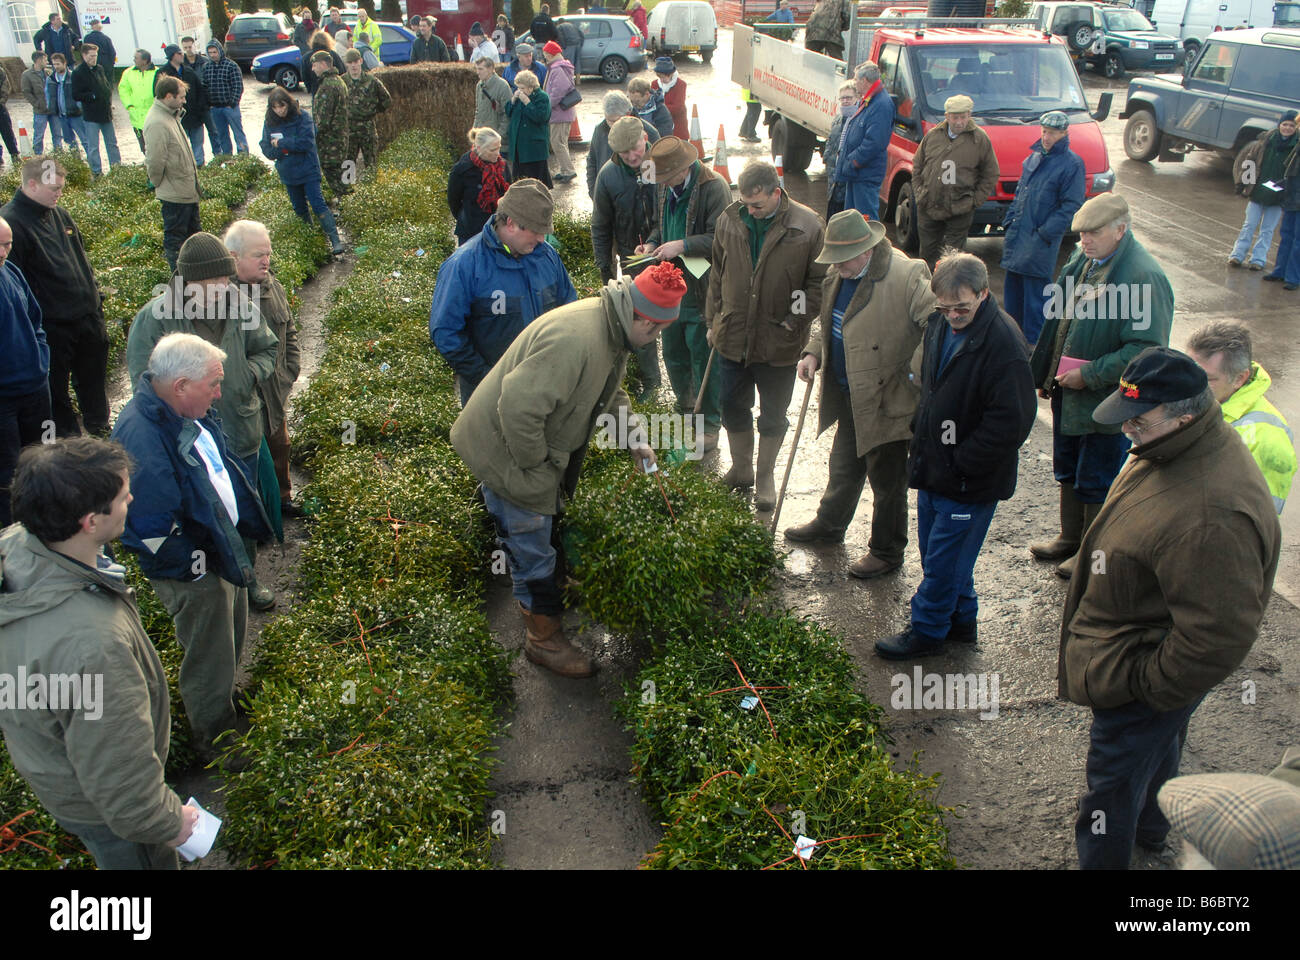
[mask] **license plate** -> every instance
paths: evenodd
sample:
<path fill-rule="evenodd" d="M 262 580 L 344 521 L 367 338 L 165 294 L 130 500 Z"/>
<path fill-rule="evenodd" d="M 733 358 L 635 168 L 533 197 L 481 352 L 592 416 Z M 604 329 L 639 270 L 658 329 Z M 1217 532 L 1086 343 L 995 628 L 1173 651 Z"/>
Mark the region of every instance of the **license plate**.
<path fill-rule="evenodd" d="M 1156 60 L 1173 60 L 1175 55 L 1171 53 L 1165 54 L 1156 54 L 1155 57 Z"/>
<path fill-rule="evenodd" d="M 698 52 L 700 48 L 698 45 L 685 45 L 681 48 L 685 52 Z"/>

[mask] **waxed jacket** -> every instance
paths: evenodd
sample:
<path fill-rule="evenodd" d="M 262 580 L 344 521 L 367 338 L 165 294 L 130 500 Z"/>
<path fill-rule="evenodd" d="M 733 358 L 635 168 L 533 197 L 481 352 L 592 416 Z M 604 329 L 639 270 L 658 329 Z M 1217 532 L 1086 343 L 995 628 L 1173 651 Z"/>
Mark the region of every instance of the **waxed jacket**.
<path fill-rule="evenodd" d="M 834 177 L 835 182 L 858 182 L 878 185 L 883 182 L 887 158 L 886 149 L 890 140 L 895 114 L 895 107 L 891 97 L 882 86 L 846 121 L 847 127 L 839 152 Z"/>
<path fill-rule="evenodd" d="M 608 142 L 609 126 L 606 120 L 602 119 L 592 132 L 586 158 L 586 173 L 589 196 L 594 196 L 596 179 L 605 162 L 614 156 Z M 651 122 L 639 117 L 647 134 L 647 145 L 653 145 L 661 136 Z"/>
<path fill-rule="evenodd" d="M 1130 458 L 1113 483 L 1101 511 L 1085 533 L 1063 611 L 1058 660 L 1058 696 L 1095 709 L 1115 708 L 1137 701 L 1157 711 L 1170 711 L 1193 703 L 1225 679 L 1242 662 L 1253 644 L 1270 598 L 1280 550 L 1281 531 L 1269 492 L 1246 447 L 1236 440 L 1214 401 L 1209 408 L 1183 428 L 1132 449 Z"/>
<path fill-rule="evenodd" d="M 478 235 L 460 246 L 440 267 L 430 309 L 430 338 L 446 361 L 471 388 L 479 384 L 523 330 L 544 313 L 576 300 L 576 291 L 556 251 L 547 243 L 538 244 L 531 253 L 518 257 L 507 252 L 496 233 L 494 214 Z"/>
<path fill-rule="evenodd" d="M 925 334 L 920 383 L 921 395 L 915 418 L 909 454 L 909 485 L 963 503 L 985 503 L 1012 498 L 1016 487 L 1019 451 L 1032 429 L 1038 407 L 1030 371 L 1028 345 L 1018 326 L 999 306 L 990 290 L 968 325 L 966 339 L 940 370 L 943 338 L 950 333 L 950 326 L 937 311 L 931 318 Z"/>
<path fill-rule="evenodd" d="M 295 186 L 321 180 L 322 176 L 315 138 L 315 127 L 312 117 L 300 109 L 296 116 L 266 121 L 259 145 L 264 155 L 275 163 L 277 173 L 285 186 Z M 274 132 L 282 135 L 278 141 L 271 139 Z"/>
<path fill-rule="evenodd" d="M 1032 277 L 1051 278 L 1055 272 L 1062 239 L 1069 229 L 1074 215 L 1085 200 L 1086 188 L 1084 162 L 1070 149 L 1068 135 L 1055 144 L 1050 151 L 1043 151 L 1041 140 L 1034 142 L 1023 166 L 1013 199 L 1004 217 L 1005 236 L 1001 265 L 1005 270 Z"/>
<path fill-rule="evenodd" d="M 1093 433 L 1118 434 L 1120 425 L 1102 425 L 1092 419 L 1092 410 L 1118 386 L 1120 375 L 1131 360 L 1149 346 L 1168 346 L 1175 302 L 1171 286 L 1161 267 L 1128 229 L 1100 274 L 1093 276 L 1092 295 L 1080 296 L 1071 309 L 1071 292 L 1077 296 L 1091 261 L 1078 248 L 1058 275 L 1055 291 L 1045 306 L 1046 320 L 1030 361 L 1036 386 L 1052 390 L 1062 356 L 1088 361 L 1078 368 L 1086 386 L 1083 390 L 1062 389 L 1062 416 L 1056 427 L 1063 435 L 1078 436 Z"/>
<path fill-rule="evenodd" d="M 240 588 L 253 581 L 253 569 L 241 537 L 267 541 L 273 536 L 256 484 L 255 466 L 231 452 L 220 420 L 211 409 L 199 422 L 174 413 L 154 391 L 151 374 L 145 372 L 136 383 L 135 393 L 119 415 L 110 437 L 126 448 L 135 463 L 131 472 L 133 497 L 121 543 L 138 556 L 142 571 L 151 579 L 173 579 L 191 583 L 201 575 L 215 575 Z M 202 458 L 194 449 L 199 423 L 211 434 L 229 474 L 236 500 L 239 523 L 234 525 L 212 482 Z"/>
<path fill-rule="evenodd" d="M 21 524 L 13 524 L 0 533 L 0 675 L 16 676 L 19 672 L 92 678 L 90 692 L 83 687 L 81 704 L 46 703 L 40 709 L 0 709 L 0 726 L 10 758 L 43 805 L 56 818 L 77 824 L 103 824 L 124 840 L 147 844 L 165 844 L 181 833 L 183 800 L 163 781 L 171 738 L 170 705 L 166 674 L 157 653 L 141 623 L 134 593 L 121 578 L 51 550 Z"/>
<path fill-rule="evenodd" d="M 48 115 L 48 109 L 45 92 L 45 85 L 49 75 L 49 70 L 38 70 L 33 67 L 24 71 L 20 79 L 20 89 L 23 96 L 32 107 L 34 115 Z"/>
<path fill-rule="evenodd" d="M 661 184 L 656 187 L 656 211 L 655 225 L 644 241 L 653 247 L 670 240 L 681 239 L 685 241 L 683 255 L 712 260 L 716 222 L 731 202 L 731 190 L 728 183 L 697 159 L 691 176 L 693 180 L 685 214 L 685 232 L 683 237 L 672 235 L 673 231 L 667 228 L 665 220 L 672 189 Z M 687 269 L 684 273 L 688 290 L 682 301 L 684 307 L 702 308 L 708 292 L 709 273 L 698 279 Z"/>
<path fill-rule="evenodd" d="M 597 181 L 592 210 L 591 233 L 595 260 L 604 283 L 614 277 L 613 258 L 616 253 L 626 259 L 652 230 L 656 222 L 655 185 L 641 182 L 640 174 L 615 157 L 604 164 Z"/>
<path fill-rule="evenodd" d="M 918 212 L 934 220 L 945 220 L 973 212 L 987 200 L 996 188 L 1000 168 L 991 140 L 972 118 L 964 130 L 954 138 L 949 136 L 948 120 L 941 122 L 924 136 L 913 158 L 913 180 Z"/>
<path fill-rule="evenodd" d="M 1264 477 L 1278 513 L 1282 513 L 1297 467 L 1297 459 L 1292 431 L 1280 412 L 1265 396 L 1272 382 L 1268 372 L 1257 362 L 1251 362 L 1251 377 L 1222 404 L 1224 418 L 1236 431 L 1254 458 Z"/>
<path fill-rule="evenodd" d="M 261 315 L 277 339 L 277 352 L 272 376 L 258 383 L 258 390 L 261 397 L 268 436 L 278 433 L 286 418 L 286 403 L 301 370 L 301 353 L 298 338 L 298 326 L 293 317 L 285 289 L 273 274 L 256 285 L 257 305 Z M 231 277 L 232 284 L 239 282 L 236 277 Z"/>
<path fill-rule="evenodd" d="M 857 455 L 862 456 L 881 444 L 911 439 L 911 422 L 921 393 L 911 375 L 910 366 L 936 301 L 930 287 L 930 272 L 924 261 L 910 258 L 883 239 L 873 250 L 867 273 L 859 283 L 843 315 L 842 329 L 849 394 L 848 401 L 854 425 Z M 844 394 L 840 389 L 827 389 L 828 378 L 836 376 L 831 369 L 833 310 L 843 282 L 837 270 L 831 267 L 823 280 L 818 334 L 811 339 L 805 352 L 816 356 L 823 374 L 819 394 L 818 435 L 841 419 Z"/>
<path fill-rule="evenodd" d="M 823 224 L 817 213 L 784 195 L 765 234 L 756 266 L 752 258 L 750 229 L 742 219 L 743 201 L 733 202 L 717 220 L 704 316 L 712 331 L 712 342 L 718 353 L 735 363 L 787 366 L 798 362 L 808 342 L 812 321 L 821 310 L 822 283 L 828 268 L 814 261 L 823 247 Z"/>
<path fill-rule="evenodd" d="M 550 311 L 521 333 L 477 388 L 451 430 L 451 442 L 473 475 L 492 491 L 524 510 L 547 515 L 556 513 L 562 485 L 571 456 L 587 447 L 600 414 L 630 407 L 622 385 L 629 349 L 623 323 L 632 316 L 631 278 L 609 283 L 597 298 L 585 299 Z"/>

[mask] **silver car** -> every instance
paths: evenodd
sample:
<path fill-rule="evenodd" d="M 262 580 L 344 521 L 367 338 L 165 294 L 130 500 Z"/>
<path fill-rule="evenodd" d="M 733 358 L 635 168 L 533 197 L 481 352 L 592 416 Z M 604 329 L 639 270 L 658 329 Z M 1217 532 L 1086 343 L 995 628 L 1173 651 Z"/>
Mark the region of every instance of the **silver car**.
<path fill-rule="evenodd" d="M 621 84 L 629 73 L 643 70 L 647 66 L 643 36 L 630 18 L 622 15 L 592 15 L 557 16 L 554 21 L 557 25 L 564 22 L 575 23 L 584 37 L 575 68 L 576 75 L 595 75 L 612 84 Z M 530 31 L 516 41 L 533 43 Z"/>

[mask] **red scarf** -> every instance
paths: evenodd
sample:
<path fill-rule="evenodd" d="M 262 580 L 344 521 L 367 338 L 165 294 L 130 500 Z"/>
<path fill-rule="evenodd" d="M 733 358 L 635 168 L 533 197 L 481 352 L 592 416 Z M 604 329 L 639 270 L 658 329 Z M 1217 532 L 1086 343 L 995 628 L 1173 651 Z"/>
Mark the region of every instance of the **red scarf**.
<path fill-rule="evenodd" d="M 872 96 L 882 89 L 882 81 L 879 77 L 869 88 L 867 92 L 863 96 L 861 100 L 859 109 L 866 106 Z"/>
<path fill-rule="evenodd" d="M 477 199 L 478 206 L 487 213 L 495 213 L 500 198 L 508 188 L 505 177 L 505 160 L 499 156 L 496 162 L 489 164 L 484 160 L 472 149 L 469 154 L 473 162 L 481 171 L 482 183 Z"/>

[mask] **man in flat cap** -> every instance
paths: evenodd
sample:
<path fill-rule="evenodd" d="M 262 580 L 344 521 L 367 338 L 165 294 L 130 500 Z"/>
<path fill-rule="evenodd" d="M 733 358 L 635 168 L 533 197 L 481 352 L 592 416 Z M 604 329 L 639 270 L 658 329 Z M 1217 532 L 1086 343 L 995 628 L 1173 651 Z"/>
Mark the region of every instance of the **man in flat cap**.
<path fill-rule="evenodd" d="M 913 158 L 913 176 L 921 257 L 933 268 L 943 249 L 963 250 L 975 211 L 994 193 L 999 173 L 999 165 L 990 138 L 972 119 L 973 101 L 966 95 L 954 95 L 945 101 L 945 119 L 924 136 Z"/>
<path fill-rule="evenodd" d="M 1082 159 L 1070 149 L 1068 115 L 1061 111 L 1050 111 L 1040 117 L 1040 139 L 1031 145 L 1029 155 L 1023 163 L 1014 198 L 1003 219 L 1005 234 L 1001 265 L 1005 271 L 1003 308 L 1017 321 L 1031 346 L 1036 343 L 1044 322 L 1044 307 L 1055 270 L 1062 239 L 1074 215 L 1084 202 L 1086 194 L 1085 171 Z"/>
<path fill-rule="evenodd" d="M 1045 308 L 1046 320 L 1031 362 L 1040 397 L 1050 398 L 1053 416 L 1053 473 L 1061 487 L 1059 535 L 1052 541 L 1030 544 L 1031 553 L 1040 560 L 1061 561 L 1056 572 L 1067 579 L 1074 569 L 1073 558 L 1084 532 L 1096 516 L 1128 452 L 1129 442 L 1117 425 L 1094 421 L 1092 409 L 1114 389 L 1125 366 L 1147 347 L 1168 345 L 1173 315 L 1173 291 L 1161 268 L 1131 233 L 1129 205 L 1122 196 L 1106 192 L 1086 202 L 1074 217 L 1070 228 L 1080 233 L 1080 246 L 1061 270 Z"/>
<path fill-rule="evenodd" d="M 1122 429 L 1133 442 L 1132 455 L 1084 537 L 1063 613 L 1058 668 L 1059 697 L 1093 708 L 1086 787 L 1076 823 L 1076 844 L 1082 869 L 1127 869 L 1135 842 L 1149 849 L 1160 850 L 1170 827 L 1156 800 L 1161 786 L 1178 772 L 1180 751 L 1190 717 L 1203 698 L 1241 664 L 1256 639 L 1271 593 L 1279 557 L 1281 533 L 1271 495 L 1250 454 L 1225 421 L 1204 372 L 1189 356 L 1163 346 L 1145 348 L 1125 367 L 1114 390 L 1091 414 L 1097 422 Z"/>
<path fill-rule="evenodd" d="M 808 383 L 825 361 L 828 369 L 820 384 L 818 433 L 838 423 L 830 458 L 828 483 L 813 521 L 784 531 L 789 541 L 840 543 L 858 507 L 865 481 L 870 480 L 873 500 L 869 552 L 850 566 L 849 573 L 863 579 L 887 574 L 901 566 L 907 541 L 907 448 L 919 393 L 908 368 L 935 305 L 927 266 L 892 247 L 880 221 L 868 221 L 857 209 L 837 212 L 828 223 L 818 262 L 831 265 L 822 284 L 819 336 L 810 341 L 796 370 L 800 379 Z"/>
<path fill-rule="evenodd" d="M 679 303 L 687 289 L 680 270 L 668 263 L 658 263 L 636 276 L 612 280 L 595 296 L 550 311 L 522 332 L 483 380 L 452 427 L 451 442 L 481 485 L 485 502 L 496 523 L 498 540 L 509 559 L 514 592 L 526 625 L 525 657 L 563 677 L 584 678 L 596 672 L 592 658 L 564 636 L 562 619 L 565 606 L 552 535 L 554 519 L 574 492 L 581 463 L 600 415 L 610 413 L 633 424 L 628 436 L 629 453 L 643 470 L 655 464 L 655 454 L 646 441 L 643 420 L 630 412 L 630 402 L 622 386 L 628 352 L 655 340 L 677 317 Z"/>

